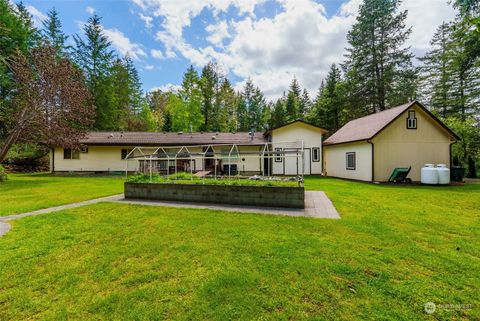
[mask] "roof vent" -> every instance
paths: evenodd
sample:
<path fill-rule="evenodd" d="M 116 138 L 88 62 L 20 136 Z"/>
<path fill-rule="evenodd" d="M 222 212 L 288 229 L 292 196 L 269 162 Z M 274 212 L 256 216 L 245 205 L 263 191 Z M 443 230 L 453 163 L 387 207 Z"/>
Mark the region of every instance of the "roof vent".
<path fill-rule="evenodd" d="M 113 132 L 112 134 L 111 132 L 108 136 L 108 138 L 113 138 L 114 136 Z"/>
<path fill-rule="evenodd" d="M 217 137 L 219 134 L 218 130 L 215 134 Z"/>
<path fill-rule="evenodd" d="M 181 135 L 184 133 L 181 131 L 180 131 L 176 134 Z"/>
<path fill-rule="evenodd" d="M 212 140 L 215 140 L 216 138 L 216 136 L 212 136 Z"/>

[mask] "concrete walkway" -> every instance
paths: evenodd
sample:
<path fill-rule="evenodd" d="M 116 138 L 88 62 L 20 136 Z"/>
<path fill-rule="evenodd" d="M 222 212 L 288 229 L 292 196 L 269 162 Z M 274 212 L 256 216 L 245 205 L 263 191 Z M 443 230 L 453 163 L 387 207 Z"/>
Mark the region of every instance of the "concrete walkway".
<path fill-rule="evenodd" d="M 50 213 L 67 209 L 70 209 L 103 202 L 109 202 L 135 204 L 153 206 L 167 206 L 181 208 L 192 208 L 218 210 L 245 213 L 253 213 L 273 215 L 280 215 L 300 217 L 325 218 L 339 219 L 340 216 L 333 205 L 324 192 L 318 191 L 305 191 L 305 209 L 295 209 L 279 208 L 218 204 L 179 202 L 142 200 L 135 200 L 125 199 L 123 194 L 114 195 L 75 203 L 48 208 L 24 213 L 5 216 L 0 216 L 0 237 L 10 231 L 11 227 L 7 222 L 13 220 L 26 217 Z"/>
<path fill-rule="evenodd" d="M 6 222 L 13 220 L 26 217 L 40 215 L 63 210 L 68 209 L 75 208 L 87 205 L 94 204 L 101 202 L 115 201 L 124 198 L 123 194 L 116 195 L 94 199 L 80 202 L 63 205 L 49 208 L 42 209 L 34 211 L 6 216 L 0 216 L 0 237 L 7 233 L 11 229 L 11 225 Z"/>
<path fill-rule="evenodd" d="M 168 201 L 145 200 L 137 199 L 124 199 L 114 200 L 113 202 L 133 204 L 152 206 L 164 206 L 180 208 L 206 209 L 245 213 L 254 213 L 272 215 L 279 215 L 299 217 L 324 218 L 340 219 L 340 215 L 336 210 L 332 203 L 325 193 L 320 191 L 305 191 L 305 209 L 296 209 L 280 208 L 266 207 L 220 204 L 186 202 Z"/>

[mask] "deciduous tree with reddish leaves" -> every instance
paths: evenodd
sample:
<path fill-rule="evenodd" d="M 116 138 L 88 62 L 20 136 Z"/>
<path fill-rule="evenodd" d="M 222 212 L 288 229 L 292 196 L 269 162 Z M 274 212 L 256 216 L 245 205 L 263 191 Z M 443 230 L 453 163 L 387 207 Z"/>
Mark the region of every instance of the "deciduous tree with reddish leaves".
<path fill-rule="evenodd" d="M 21 142 L 32 142 L 41 144 L 48 147 L 61 146 L 69 148 L 78 148 L 79 140 L 85 135 L 86 131 L 93 122 L 95 111 L 90 98 L 90 94 L 86 86 L 82 72 L 72 64 L 70 60 L 58 56 L 55 49 L 49 45 L 42 45 L 31 50 L 31 56 L 27 57 L 19 51 L 11 60 L 10 65 L 17 87 L 13 97 L 14 110 L 3 125 L 7 126 L 7 135 L 5 140 L 0 143 L 0 162 L 4 160 L 9 150 L 13 144 Z"/>

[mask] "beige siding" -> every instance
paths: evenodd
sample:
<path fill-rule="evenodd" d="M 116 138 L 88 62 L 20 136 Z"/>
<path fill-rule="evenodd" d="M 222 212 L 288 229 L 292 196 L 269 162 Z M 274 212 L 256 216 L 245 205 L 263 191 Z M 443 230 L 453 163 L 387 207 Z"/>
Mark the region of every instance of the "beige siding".
<path fill-rule="evenodd" d="M 124 171 L 126 168 L 126 161 L 121 159 L 121 150 L 125 148 L 133 149 L 133 147 L 107 146 L 88 146 L 88 153 L 80 153 L 80 159 L 64 159 L 64 152 L 63 148 L 55 148 L 54 163 L 55 171 Z M 128 161 L 129 171 L 133 171 L 138 169 L 138 161 Z"/>
<path fill-rule="evenodd" d="M 430 163 L 437 164 L 441 163 L 449 165 L 450 161 L 450 143 L 453 140 L 444 128 L 443 128 L 419 107 L 415 106 L 409 110 L 415 110 L 417 121 L 417 129 L 407 129 L 406 122 L 408 111 L 404 113 L 387 127 L 371 141 L 374 143 L 375 167 L 375 181 L 387 181 L 392 171 L 396 167 L 404 167 L 413 166 L 409 177 L 415 181 L 419 181 L 421 168 L 426 163 Z"/>
<path fill-rule="evenodd" d="M 271 134 L 272 147 L 285 149 L 300 148 L 301 146 L 301 141 L 303 140 L 305 149 L 304 166 L 305 174 L 322 174 L 322 130 L 313 126 L 300 122 L 296 122 L 289 125 L 273 130 Z M 272 171 L 273 175 L 281 175 L 285 173 L 287 175 L 297 175 L 297 167 L 298 165 L 298 170 L 301 174 L 302 168 L 302 160 L 300 156 L 297 163 L 297 158 L 290 156 L 279 162 L 272 161 Z M 320 162 L 312 162 L 311 148 L 320 148 Z M 294 141 L 298 143 L 290 143 Z"/>
<path fill-rule="evenodd" d="M 366 181 L 371 181 L 372 177 L 372 152 L 371 145 L 366 142 L 356 142 L 350 143 L 324 146 L 324 156 L 326 175 L 336 177 Z M 346 154 L 354 151 L 356 158 L 356 165 L 355 170 L 346 170 Z"/>
<path fill-rule="evenodd" d="M 104 172 L 113 171 L 124 171 L 127 165 L 126 161 L 121 159 L 121 149 L 132 149 L 135 147 L 129 146 L 89 146 L 88 153 L 80 153 L 80 159 L 63 159 L 64 152 L 63 148 L 55 148 L 54 162 L 55 164 L 55 171 L 60 172 L 80 171 L 87 172 L 100 171 Z M 259 173 L 262 171 L 261 164 L 261 157 L 258 155 L 242 155 L 236 160 L 232 160 L 230 164 L 237 164 L 239 171 L 251 173 Z M 258 152 L 263 147 L 255 146 L 239 146 L 239 152 Z M 139 167 L 138 160 L 131 158 L 128 162 L 128 171 L 136 171 Z M 203 169 L 203 161 L 201 156 L 196 156 L 191 158 L 196 161 L 194 170 L 198 171 Z M 143 154 L 151 154 L 158 148 L 156 147 L 142 147 Z M 217 152 L 224 150 L 229 150 L 232 146 L 214 146 L 214 150 Z M 192 153 L 198 153 L 203 151 L 200 147 L 191 147 L 187 149 Z M 168 153 L 178 152 L 180 149 L 166 149 Z M 229 164 L 227 159 L 223 159 L 221 164 Z M 141 155 L 138 151 L 134 155 Z M 220 154 L 216 157 L 221 158 Z"/>

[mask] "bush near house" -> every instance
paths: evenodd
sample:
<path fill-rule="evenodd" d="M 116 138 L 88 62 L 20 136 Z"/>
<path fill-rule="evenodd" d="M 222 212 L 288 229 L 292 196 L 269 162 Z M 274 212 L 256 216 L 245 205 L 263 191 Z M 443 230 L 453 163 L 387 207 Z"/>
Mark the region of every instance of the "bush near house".
<path fill-rule="evenodd" d="M 1 164 L 0 167 L 0 182 L 3 182 L 7 180 L 7 175 L 3 166 Z"/>

